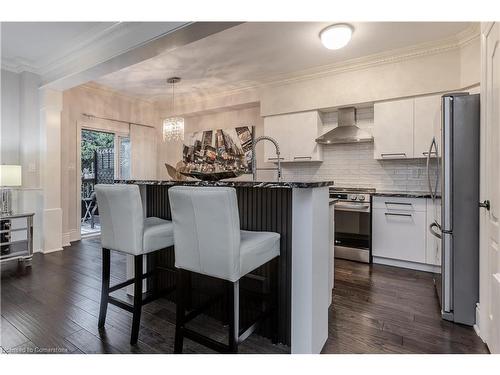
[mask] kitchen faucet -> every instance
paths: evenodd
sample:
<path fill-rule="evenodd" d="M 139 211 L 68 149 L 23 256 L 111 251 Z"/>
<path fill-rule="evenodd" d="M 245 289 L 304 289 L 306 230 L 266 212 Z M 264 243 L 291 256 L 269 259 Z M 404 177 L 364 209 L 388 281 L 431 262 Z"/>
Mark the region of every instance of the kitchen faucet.
<path fill-rule="evenodd" d="M 278 142 L 274 138 L 267 136 L 262 136 L 255 138 L 252 144 L 252 168 L 253 180 L 255 183 L 256 179 L 257 170 L 277 170 L 277 178 L 278 182 L 281 182 L 281 177 L 282 173 L 281 169 L 280 156 L 280 152 Z M 277 168 L 257 168 L 256 161 L 256 155 L 255 148 L 257 143 L 264 140 L 267 140 L 273 143 L 275 147 L 276 151 Z"/>

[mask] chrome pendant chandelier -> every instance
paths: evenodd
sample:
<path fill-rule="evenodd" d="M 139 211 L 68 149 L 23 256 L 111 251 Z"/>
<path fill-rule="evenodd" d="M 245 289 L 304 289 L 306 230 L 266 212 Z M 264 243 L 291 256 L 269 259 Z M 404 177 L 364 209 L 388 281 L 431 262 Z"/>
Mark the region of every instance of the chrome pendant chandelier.
<path fill-rule="evenodd" d="M 180 117 L 170 117 L 163 120 L 163 141 L 184 141 L 184 118 Z M 172 77 L 167 79 L 167 83 L 172 84 L 172 113 L 175 113 L 175 84 L 181 81 L 181 78 L 177 77 Z"/>

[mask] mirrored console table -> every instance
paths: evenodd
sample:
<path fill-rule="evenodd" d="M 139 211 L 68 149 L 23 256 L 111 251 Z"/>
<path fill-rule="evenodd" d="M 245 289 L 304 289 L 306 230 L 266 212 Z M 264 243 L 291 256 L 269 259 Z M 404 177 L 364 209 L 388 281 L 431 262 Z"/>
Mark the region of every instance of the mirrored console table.
<path fill-rule="evenodd" d="M 31 261 L 33 253 L 33 221 L 34 213 L 15 213 L 13 214 L 0 216 L 0 263 L 16 260 L 22 262 L 27 266 L 31 266 Z"/>

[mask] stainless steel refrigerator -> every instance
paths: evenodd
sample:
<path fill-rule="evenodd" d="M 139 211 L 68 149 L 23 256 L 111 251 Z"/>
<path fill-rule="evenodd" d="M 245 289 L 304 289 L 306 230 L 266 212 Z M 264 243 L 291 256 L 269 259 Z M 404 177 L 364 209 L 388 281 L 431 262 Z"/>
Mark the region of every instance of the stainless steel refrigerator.
<path fill-rule="evenodd" d="M 442 96 L 442 104 L 441 141 L 439 145 L 435 138 L 431 143 L 427 158 L 427 173 L 431 197 L 435 203 L 441 202 L 441 220 L 430 224 L 429 232 L 441 240 L 441 273 L 435 275 L 435 284 L 444 319 L 468 325 L 474 325 L 476 304 L 479 299 L 479 180 L 480 158 L 480 109 L 479 94 L 471 95 L 467 93 L 454 93 Z M 441 196 L 439 201 L 439 185 L 441 189 Z"/>

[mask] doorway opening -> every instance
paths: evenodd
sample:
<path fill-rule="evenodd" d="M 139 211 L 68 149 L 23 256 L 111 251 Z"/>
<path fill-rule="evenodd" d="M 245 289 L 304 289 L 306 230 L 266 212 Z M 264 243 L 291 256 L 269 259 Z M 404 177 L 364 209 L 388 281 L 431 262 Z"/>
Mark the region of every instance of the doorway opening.
<path fill-rule="evenodd" d="M 101 131 L 89 129 L 81 129 L 81 136 L 80 150 L 81 158 L 81 210 L 80 221 L 81 219 L 80 232 L 82 238 L 100 234 L 100 228 L 99 210 L 96 198 L 95 189 L 95 184 L 113 184 L 115 179 L 120 178 L 130 178 L 130 139 L 128 135 L 121 135 L 110 132 Z"/>

